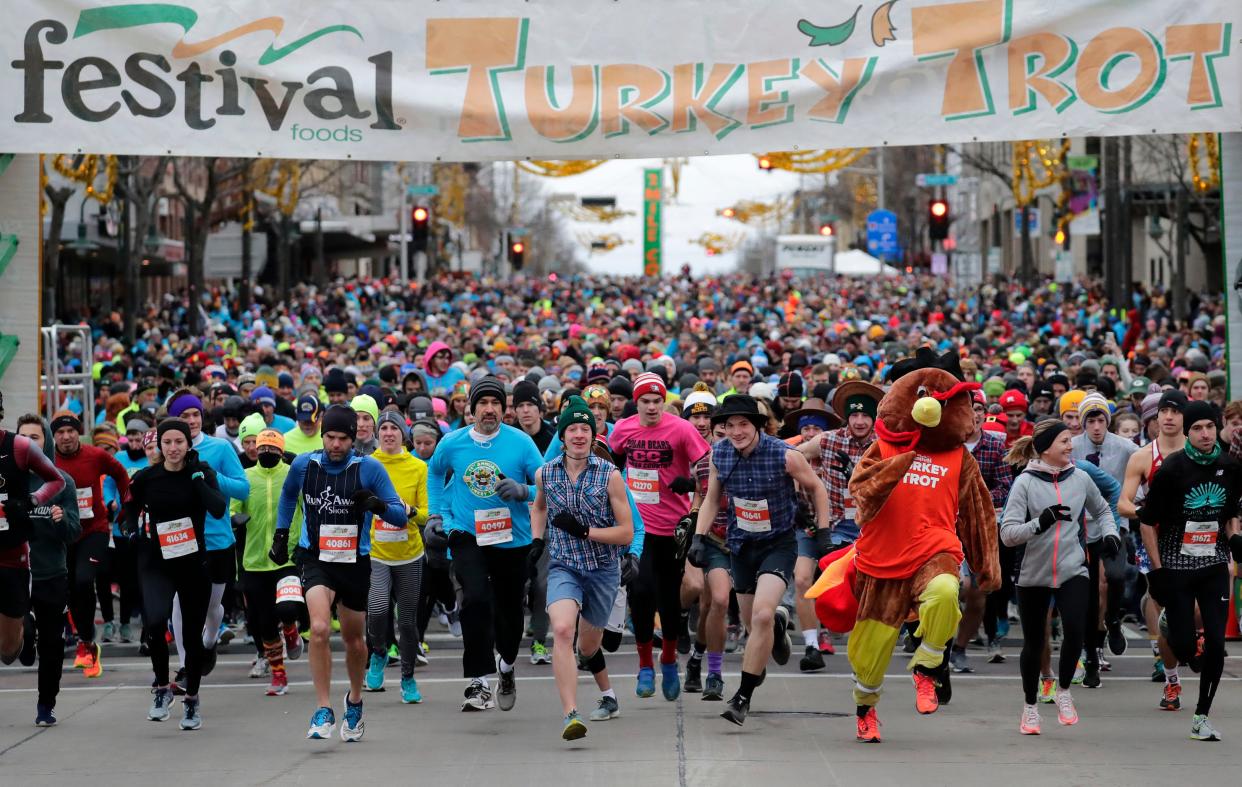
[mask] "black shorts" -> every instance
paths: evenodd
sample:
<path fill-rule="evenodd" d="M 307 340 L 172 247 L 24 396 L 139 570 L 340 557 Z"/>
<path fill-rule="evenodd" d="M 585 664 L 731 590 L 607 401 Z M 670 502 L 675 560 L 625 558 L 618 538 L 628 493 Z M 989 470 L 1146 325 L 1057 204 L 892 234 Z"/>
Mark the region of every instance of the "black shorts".
<path fill-rule="evenodd" d="M 236 574 L 236 562 L 234 546 L 219 550 L 206 550 L 205 564 L 208 576 L 213 584 L 226 584 L 235 580 Z"/>
<path fill-rule="evenodd" d="M 332 563 L 321 561 L 307 550 L 298 548 L 295 553 L 295 559 L 300 571 L 304 594 L 308 593 L 312 587 L 323 586 L 333 591 L 340 604 L 353 611 L 366 612 L 370 581 L 370 556 L 360 555 L 355 563 Z"/>
<path fill-rule="evenodd" d="M 30 609 L 31 575 L 29 568 L 0 567 L 0 615 L 11 618 L 23 619 Z"/>
<path fill-rule="evenodd" d="M 738 552 L 731 555 L 730 566 L 735 592 L 740 595 L 752 595 L 756 592 L 759 575 L 772 574 L 783 580 L 787 586 L 791 583 L 798 552 L 796 534 L 792 530 L 769 539 L 743 542 Z"/>

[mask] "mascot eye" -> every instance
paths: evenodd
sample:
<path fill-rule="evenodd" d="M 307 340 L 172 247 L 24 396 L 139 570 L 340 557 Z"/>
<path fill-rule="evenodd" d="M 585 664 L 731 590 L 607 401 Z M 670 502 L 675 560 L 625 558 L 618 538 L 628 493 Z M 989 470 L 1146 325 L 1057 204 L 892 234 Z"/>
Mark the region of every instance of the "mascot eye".
<path fill-rule="evenodd" d="M 928 396 L 928 389 L 924 386 L 920 385 L 916 392 L 917 397 L 922 398 Z"/>

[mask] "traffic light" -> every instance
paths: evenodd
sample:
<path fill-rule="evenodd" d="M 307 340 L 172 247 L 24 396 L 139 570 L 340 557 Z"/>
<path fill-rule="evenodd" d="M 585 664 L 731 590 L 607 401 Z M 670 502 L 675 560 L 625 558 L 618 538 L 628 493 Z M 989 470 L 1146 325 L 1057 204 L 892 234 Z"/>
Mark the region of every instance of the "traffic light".
<path fill-rule="evenodd" d="M 930 201 L 928 210 L 929 236 L 931 241 L 943 241 L 948 238 L 951 219 L 949 203 L 944 198 L 935 198 Z"/>
<path fill-rule="evenodd" d="M 830 223 L 827 222 L 820 225 L 818 232 L 820 236 L 827 237 L 831 237 L 835 235 L 835 227 Z"/>
<path fill-rule="evenodd" d="M 762 171 L 771 172 L 773 168 L 771 158 L 765 155 L 758 158 L 758 168 Z"/>
<path fill-rule="evenodd" d="M 430 213 L 427 207 L 417 206 L 411 209 L 411 240 L 413 251 L 425 251 L 427 247 L 429 238 L 429 223 Z"/>
<path fill-rule="evenodd" d="M 520 239 L 512 239 L 509 244 L 508 253 L 508 257 L 512 270 L 517 271 L 522 269 L 524 263 L 525 243 Z"/>

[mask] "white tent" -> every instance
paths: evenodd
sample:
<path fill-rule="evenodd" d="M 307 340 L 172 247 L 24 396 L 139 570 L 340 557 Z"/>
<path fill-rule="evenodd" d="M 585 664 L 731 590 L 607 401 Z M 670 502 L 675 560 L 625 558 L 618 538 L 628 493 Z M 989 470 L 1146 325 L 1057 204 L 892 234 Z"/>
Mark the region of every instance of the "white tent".
<path fill-rule="evenodd" d="M 834 266 L 836 274 L 853 276 L 872 275 L 898 276 L 901 272 L 896 268 L 885 264 L 880 260 L 861 250 L 852 249 L 835 254 Z"/>

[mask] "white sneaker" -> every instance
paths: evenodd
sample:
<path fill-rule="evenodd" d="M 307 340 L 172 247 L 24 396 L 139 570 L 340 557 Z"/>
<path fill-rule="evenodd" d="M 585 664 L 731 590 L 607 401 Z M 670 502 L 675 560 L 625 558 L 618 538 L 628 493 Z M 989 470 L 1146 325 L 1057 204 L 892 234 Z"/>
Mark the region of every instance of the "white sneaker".
<path fill-rule="evenodd" d="M 1220 733 L 1212 727 L 1206 715 L 1195 715 L 1192 719 L 1192 728 L 1190 736 L 1191 740 L 1210 741 L 1220 741 L 1221 737 Z"/>
<path fill-rule="evenodd" d="M 1041 734 L 1041 722 L 1037 705 L 1028 705 L 1024 704 L 1023 710 L 1020 720 L 1020 733 L 1024 735 L 1037 735 Z"/>
<path fill-rule="evenodd" d="M 1056 693 L 1056 702 L 1058 709 L 1058 719 L 1059 723 L 1066 726 L 1070 726 L 1078 723 L 1079 719 L 1070 691 L 1067 689 L 1058 689 Z"/>
<path fill-rule="evenodd" d="M 462 712 L 474 712 L 487 710 L 495 707 L 494 697 L 487 679 L 472 679 L 464 693 L 465 699 L 462 705 Z"/>
<path fill-rule="evenodd" d="M 266 658 L 258 657 L 252 662 L 252 666 L 248 676 L 251 679 L 262 679 L 270 676 L 270 666 Z"/>

